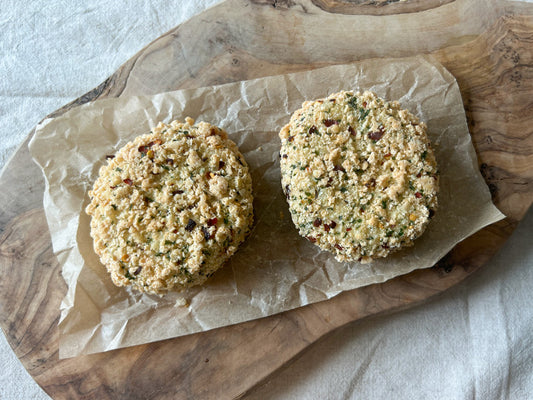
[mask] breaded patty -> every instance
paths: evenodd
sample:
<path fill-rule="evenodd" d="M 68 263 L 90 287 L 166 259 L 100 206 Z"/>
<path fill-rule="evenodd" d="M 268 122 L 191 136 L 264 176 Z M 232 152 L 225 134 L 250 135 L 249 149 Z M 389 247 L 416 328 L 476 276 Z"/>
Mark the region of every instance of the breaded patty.
<path fill-rule="evenodd" d="M 401 109 L 398 101 L 387 102 L 371 92 L 357 93 L 343 91 L 319 100 L 306 102 L 292 116 L 289 123 L 280 130 L 282 187 L 287 198 L 292 219 L 300 234 L 324 250 L 332 252 L 338 261 L 358 261 L 367 262 L 413 244 L 414 240 L 423 233 L 436 209 L 439 183 L 436 160 L 428 138 L 426 125 L 408 111 Z"/>
<path fill-rule="evenodd" d="M 91 201 L 86 210 L 91 217 L 91 235 L 94 241 L 94 249 L 109 272 L 116 286 L 131 286 L 139 291 L 157 294 L 201 284 L 227 261 L 235 252 L 251 228 L 253 218 L 252 185 L 247 163 L 234 142 L 228 139 L 226 132 L 206 122 L 195 123 L 190 117 L 183 122 L 174 121 L 168 125 L 161 123 L 150 133 L 137 137 L 122 148 L 100 169 L 98 178 L 89 194 Z"/>

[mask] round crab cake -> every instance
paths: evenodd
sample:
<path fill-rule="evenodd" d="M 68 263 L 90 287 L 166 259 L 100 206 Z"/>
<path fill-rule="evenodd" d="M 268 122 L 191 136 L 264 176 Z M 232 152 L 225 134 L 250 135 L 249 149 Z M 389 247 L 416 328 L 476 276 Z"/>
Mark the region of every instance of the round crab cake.
<path fill-rule="evenodd" d="M 282 187 L 288 201 L 292 219 L 300 234 L 324 250 L 332 252 L 339 261 L 370 261 L 412 244 L 424 231 L 436 209 L 439 178 L 435 157 L 426 133 L 426 125 L 407 110 L 402 110 L 398 102 L 386 102 L 371 92 L 357 93 L 343 91 L 319 100 L 306 102 L 292 116 L 289 123 L 280 130 Z"/>
<path fill-rule="evenodd" d="M 91 232 L 95 251 L 109 272 L 115 285 L 132 287 L 143 292 L 162 294 L 170 290 L 179 290 L 201 284 L 227 261 L 249 233 L 253 221 L 252 186 L 248 167 L 236 144 L 229 139 L 225 131 L 205 122 L 194 124 L 194 119 L 186 118 L 184 123 L 175 120 L 168 125 L 161 123 L 148 134 L 137 137 L 118 151 L 115 156 L 108 156 L 108 163 L 102 167 L 93 188 L 89 193 L 91 201 L 85 210 L 91 217 Z"/>

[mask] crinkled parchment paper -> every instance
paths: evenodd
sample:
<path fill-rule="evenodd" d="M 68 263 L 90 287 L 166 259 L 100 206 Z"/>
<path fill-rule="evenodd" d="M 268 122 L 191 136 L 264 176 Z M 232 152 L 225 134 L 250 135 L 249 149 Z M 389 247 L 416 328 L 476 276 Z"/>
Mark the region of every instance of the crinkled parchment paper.
<path fill-rule="evenodd" d="M 491 202 L 490 194 L 477 168 L 476 157 L 468 131 L 460 93 L 454 78 L 438 63 L 425 56 L 405 59 L 377 59 L 292 74 L 199 89 L 178 91 L 147 97 L 133 97 L 101 100 L 72 109 L 60 117 L 46 120 L 38 126 L 30 147 L 31 154 L 42 169 L 46 180 L 44 206 L 55 252 L 61 264 L 68 291 L 63 301 L 60 325 L 60 358 L 71 357 L 170 338 L 262 317 L 333 297 L 342 291 L 384 281 L 419 268 L 431 267 L 457 243 L 483 227 L 504 217 Z M 107 155 L 113 153 L 136 136 L 147 132 L 160 121 L 183 120 L 186 116 L 208 121 L 224 128 L 239 146 L 251 168 L 254 191 L 255 226 L 250 236 L 230 262 L 201 287 L 161 297 L 133 292 L 129 289 L 115 287 L 94 252 L 89 234 L 89 218 L 83 213 L 88 200 L 87 193 Z M 304 100 L 322 97 L 343 89 L 369 89 L 390 100 L 396 99 L 427 123 L 441 173 L 440 207 L 425 233 L 413 247 L 371 264 L 341 263 L 299 236 L 292 223 L 280 184 L 278 131 Z"/>

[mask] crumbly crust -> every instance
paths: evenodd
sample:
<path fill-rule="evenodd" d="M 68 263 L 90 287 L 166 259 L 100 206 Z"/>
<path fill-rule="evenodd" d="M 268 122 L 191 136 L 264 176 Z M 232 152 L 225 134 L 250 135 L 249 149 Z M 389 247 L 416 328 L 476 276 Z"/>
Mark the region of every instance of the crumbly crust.
<path fill-rule="evenodd" d="M 300 234 L 323 249 L 332 252 L 339 261 L 358 261 L 367 262 L 412 244 L 424 231 L 437 207 L 437 197 L 439 182 L 436 160 L 426 133 L 426 125 L 407 110 L 402 110 L 398 101 L 386 102 L 371 92 L 357 93 L 343 91 L 319 100 L 306 102 L 292 116 L 289 123 L 280 130 L 282 187 L 287 198 L 292 218 Z"/>
<path fill-rule="evenodd" d="M 251 179 L 247 164 L 235 143 L 228 139 L 225 131 L 205 122 L 194 124 L 194 119 L 186 118 L 184 123 L 175 120 L 169 124 L 160 123 L 150 134 L 139 136 L 119 150 L 99 171 L 99 176 L 89 194 L 91 201 L 85 211 L 91 216 L 91 235 L 94 241 L 94 248 L 117 286 L 131 286 L 139 291 L 157 294 L 201 284 L 226 262 L 248 233 L 253 222 L 252 190 Z"/>

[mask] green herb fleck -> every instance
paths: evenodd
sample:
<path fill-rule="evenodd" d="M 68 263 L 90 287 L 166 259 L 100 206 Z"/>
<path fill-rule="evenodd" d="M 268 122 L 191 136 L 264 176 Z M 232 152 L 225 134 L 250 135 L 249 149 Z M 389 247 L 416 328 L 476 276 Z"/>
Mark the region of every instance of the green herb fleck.
<path fill-rule="evenodd" d="M 353 96 L 355 97 L 351 97 L 349 101 L 348 99 L 348 103 L 355 111 L 357 108 L 357 97 Z"/>
<path fill-rule="evenodd" d="M 136 276 L 132 276 L 129 272 L 129 270 L 126 270 L 125 275 L 126 278 L 130 280 L 135 280 L 136 278 Z"/>
<path fill-rule="evenodd" d="M 359 111 L 360 115 L 359 116 L 359 121 L 363 121 L 368 115 L 370 111 L 370 109 L 366 109 L 363 108 L 359 109 Z"/>

